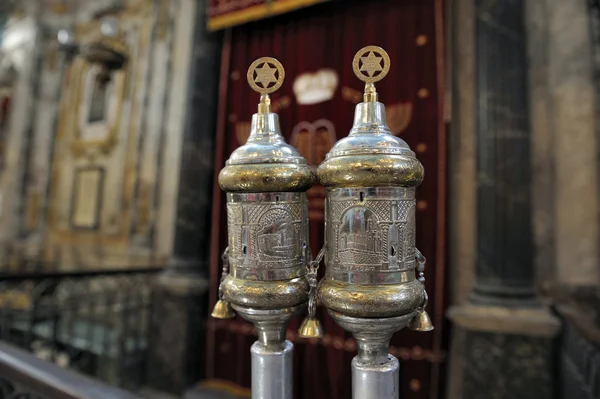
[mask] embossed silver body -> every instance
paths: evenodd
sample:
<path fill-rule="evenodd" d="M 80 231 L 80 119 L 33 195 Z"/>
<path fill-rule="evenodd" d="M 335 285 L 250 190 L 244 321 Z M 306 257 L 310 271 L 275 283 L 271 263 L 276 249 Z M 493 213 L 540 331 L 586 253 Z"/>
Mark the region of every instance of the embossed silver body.
<path fill-rule="evenodd" d="M 233 309 L 243 318 L 253 323 L 258 333 L 258 341 L 251 347 L 252 369 L 252 398 L 257 399 L 292 399 L 292 366 L 293 344 L 285 339 L 287 326 L 291 318 L 306 308 L 309 292 L 309 284 L 306 277 L 310 253 L 308 249 L 308 206 L 306 191 L 315 181 L 314 173 L 297 150 L 285 142 L 281 132 L 277 114 L 271 112 L 269 94 L 280 87 L 283 81 L 284 71 L 280 63 L 272 58 L 265 57 L 257 60 L 250 66 L 247 76 L 250 87 L 262 94 L 257 113 L 253 115 L 250 134 L 246 143 L 234 151 L 219 175 L 219 184 L 227 194 L 228 255 L 229 273 L 225 266 L 220 288 L 220 298 L 212 314 L 219 318 L 233 317 Z"/>
<path fill-rule="evenodd" d="M 414 280 L 415 258 L 415 188 L 399 187 L 339 188 L 327 191 L 326 219 L 328 227 L 326 231 L 327 249 L 327 263 L 326 278 L 353 284 L 396 284 Z"/>
<path fill-rule="evenodd" d="M 273 192 L 269 193 L 227 193 L 227 212 L 228 218 L 230 274 L 236 278 L 263 281 L 286 280 L 304 276 L 306 272 L 306 248 L 308 241 L 308 212 L 306 194 L 295 192 Z"/>
<path fill-rule="evenodd" d="M 356 106 L 354 124 L 349 135 L 336 143 L 318 169 L 319 179 L 326 188 L 325 226 L 326 246 L 326 274 L 319 284 L 319 299 L 328 309 L 352 317 L 376 318 L 401 316 L 412 313 L 425 299 L 422 285 L 415 275 L 415 214 L 416 208 L 415 191 L 423 176 L 423 168 L 406 142 L 399 138 L 392 136 L 386 123 L 384 104 L 377 102 L 363 102 Z"/>
<path fill-rule="evenodd" d="M 368 46 L 359 51 L 353 61 L 354 72 L 365 84 L 364 101 L 356 106 L 353 126 L 348 136 L 336 143 L 318 168 L 318 179 L 326 189 L 325 225 L 326 272 L 318 287 L 318 297 L 337 324 L 352 333 L 357 342 L 358 354 L 352 361 L 353 399 L 398 399 L 399 361 L 387 353 L 390 339 L 395 332 L 411 324 L 417 315 L 421 315 L 426 304 L 426 295 L 421 277 L 416 278 L 415 217 L 415 189 L 421 183 L 424 174 L 423 167 L 405 141 L 392 135 L 386 123 L 385 106 L 380 102 L 373 83 L 383 78 L 389 70 L 390 61 L 386 51 L 375 46 Z"/>

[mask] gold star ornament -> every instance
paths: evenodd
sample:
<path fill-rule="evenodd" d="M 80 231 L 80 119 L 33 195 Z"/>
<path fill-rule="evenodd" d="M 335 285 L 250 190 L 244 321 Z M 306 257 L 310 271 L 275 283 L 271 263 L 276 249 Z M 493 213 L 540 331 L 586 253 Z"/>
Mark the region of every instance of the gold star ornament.
<path fill-rule="evenodd" d="M 355 74 L 358 78 L 366 83 L 374 83 L 384 78 L 390 70 L 390 59 L 386 51 L 377 46 L 367 46 L 357 52 L 353 60 L 353 69 Z"/>
<path fill-rule="evenodd" d="M 253 62 L 248 69 L 247 78 L 249 84 L 253 90 L 261 94 L 268 94 L 273 92 L 280 88 L 283 82 L 285 76 L 285 72 L 281 63 L 274 58 L 268 57 L 262 57 Z"/>

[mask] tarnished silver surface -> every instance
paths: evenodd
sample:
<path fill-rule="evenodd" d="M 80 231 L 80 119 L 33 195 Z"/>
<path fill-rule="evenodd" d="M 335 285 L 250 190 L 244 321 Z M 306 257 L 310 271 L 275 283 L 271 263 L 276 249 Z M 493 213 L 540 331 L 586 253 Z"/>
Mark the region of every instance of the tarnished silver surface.
<path fill-rule="evenodd" d="M 257 163 L 289 163 L 306 164 L 306 160 L 301 155 L 296 148 L 285 142 L 281 133 L 278 114 L 274 113 L 257 113 L 252 115 L 251 128 L 251 134 L 244 145 L 234 150 L 230 157 L 226 162 L 226 165 L 231 165 Z"/>
<path fill-rule="evenodd" d="M 283 343 L 285 339 L 287 326 L 291 318 L 303 311 L 306 305 L 301 305 L 293 307 L 289 307 L 280 309 L 270 309 L 266 310 L 247 307 L 233 304 L 233 308 L 246 320 L 253 323 L 257 330 L 259 342 L 268 347 L 280 347 Z"/>
<path fill-rule="evenodd" d="M 259 340 L 251 346 L 252 399 L 293 399 L 293 344 L 285 339 L 287 326 L 291 318 L 303 310 L 305 305 L 281 309 L 262 310 L 250 308 L 233 304 L 233 308 L 245 319 L 253 323 L 257 330 Z"/>
<path fill-rule="evenodd" d="M 389 342 L 394 332 L 406 327 L 416 312 L 397 317 L 377 318 L 370 319 L 366 318 L 350 317 L 334 311 L 328 311 L 335 321 L 339 325 L 345 330 L 351 332 L 356 339 L 358 355 L 352 360 L 352 377 L 353 399 L 397 399 L 399 395 L 399 363 L 397 359 L 388 353 Z"/>
<path fill-rule="evenodd" d="M 391 355 L 387 354 L 387 358 L 385 362 L 378 364 L 367 363 L 363 362 L 356 356 L 352 361 L 352 399 L 399 399 L 399 383 L 400 379 L 399 374 L 399 363 L 398 359 Z"/>
<path fill-rule="evenodd" d="M 392 135 L 386 123 L 385 106 L 379 102 L 374 82 L 381 80 L 390 71 L 390 60 L 386 51 L 376 46 L 367 46 L 357 52 L 353 60 L 353 69 L 358 78 L 366 83 L 362 102 L 356 106 L 353 126 L 348 136 L 338 141 L 332 148 L 317 170 L 319 181 L 326 189 L 325 225 L 326 247 L 325 263 L 327 267 L 325 277 L 318 285 L 318 297 L 339 326 L 352 333 L 357 342 L 358 354 L 352 361 L 353 399 L 397 399 L 399 395 L 399 364 L 397 359 L 387 353 L 390 340 L 394 332 L 406 327 L 422 308 L 425 296 L 423 284 L 415 278 L 415 188 L 422 182 L 424 175 L 423 166 L 405 141 Z"/>
<path fill-rule="evenodd" d="M 343 188 L 328 190 L 326 202 L 327 278 L 339 281 L 358 284 L 396 284 L 414 280 L 415 256 L 415 188 L 393 187 L 381 188 Z"/>
<path fill-rule="evenodd" d="M 258 333 L 258 341 L 251 347 L 252 363 L 252 398 L 257 399 L 292 399 L 292 344 L 285 340 L 288 323 L 293 316 L 306 308 L 310 287 L 306 277 L 310 256 L 308 244 L 308 204 L 305 192 L 315 181 L 315 173 L 295 148 L 286 143 L 282 135 L 277 114 L 272 113 L 269 94 L 281 87 L 285 73 L 282 65 L 274 58 L 262 57 L 252 63 L 247 74 L 248 84 L 261 95 L 257 113 L 253 115 L 250 133 L 246 143 L 234 151 L 219 175 L 219 185 L 227 194 L 228 249 L 229 274 L 222 279 L 220 305 L 212 314 L 224 318 L 230 314 L 222 310 L 229 304 L 240 316 L 254 324 Z"/>
<path fill-rule="evenodd" d="M 281 347 L 275 348 L 266 347 L 259 341 L 255 342 L 251 348 L 251 360 L 252 366 L 251 370 L 252 380 L 251 384 L 252 398 L 261 399 L 293 399 L 293 346 L 291 342 L 286 340 Z"/>
<path fill-rule="evenodd" d="M 227 207 L 231 273 L 233 277 L 250 280 L 284 280 L 304 276 L 306 271 L 308 236 L 308 206 L 305 193 L 283 192 L 279 193 L 259 193 L 253 194 L 227 193 Z"/>
<path fill-rule="evenodd" d="M 400 316 L 393 317 L 377 318 L 350 317 L 338 312 L 329 310 L 328 312 L 337 324 L 345 330 L 351 332 L 356 339 L 358 350 L 358 356 L 365 361 L 369 360 L 375 362 L 386 358 L 388 345 L 389 341 L 394 333 L 407 326 L 411 319 L 416 315 L 416 311 Z"/>
<path fill-rule="evenodd" d="M 414 157 L 415 155 L 406 142 L 400 138 L 392 135 L 390 130 L 386 123 L 385 105 L 379 102 L 363 102 L 356 105 L 353 126 L 348 136 L 340 140 L 334 145 L 326 156 L 326 159 L 342 156 L 364 154 L 410 155 Z"/>

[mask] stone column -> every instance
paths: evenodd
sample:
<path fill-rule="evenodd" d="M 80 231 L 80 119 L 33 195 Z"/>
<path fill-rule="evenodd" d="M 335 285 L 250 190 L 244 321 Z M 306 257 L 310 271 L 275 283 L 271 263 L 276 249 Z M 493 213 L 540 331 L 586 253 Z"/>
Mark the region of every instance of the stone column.
<path fill-rule="evenodd" d="M 475 70 L 475 102 L 476 106 L 475 123 L 476 191 L 477 248 L 475 289 L 472 298 L 474 302 L 490 304 L 522 306 L 526 302 L 531 302 L 535 296 L 533 285 L 531 197 L 531 139 L 527 97 L 526 39 L 524 21 L 524 0 L 493 1 L 475 0 L 476 61 Z"/>
<path fill-rule="evenodd" d="M 190 76 L 185 88 L 186 96 L 184 110 L 176 110 L 185 120 L 181 152 L 173 155 L 173 162 L 179 162 L 178 192 L 175 199 L 177 208 L 174 226 L 173 256 L 168 269 L 159 276 L 154 293 L 151 329 L 151 350 L 148 369 L 148 385 L 156 390 L 181 394 L 204 376 L 204 366 L 205 322 L 207 318 L 208 302 L 208 271 L 210 218 L 212 206 L 213 148 L 214 149 L 220 40 L 217 36 L 207 33 L 205 18 L 206 2 L 185 2 L 188 8 L 178 11 L 193 18 L 193 40 L 189 43 L 175 39 L 173 46 L 189 45 L 190 65 L 182 70 L 173 71 L 173 79 L 183 76 Z"/>
<path fill-rule="evenodd" d="M 525 17 L 525 0 L 461 0 L 455 9 L 453 22 L 458 33 L 471 27 L 473 48 L 472 57 L 473 74 L 467 77 L 460 70 L 453 73 L 460 79 L 471 79 L 466 88 L 472 90 L 475 106 L 458 114 L 458 123 L 464 126 L 464 118 L 473 118 L 474 162 L 473 189 L 476 203 L 471 216 L 476 231 L 473 246 L 474 288 L 464 303 L 451 308 L 448 315 L 454 324 L 452 343 L 449 397 L 474 399 L 495 398 L 551 398 L 553 394 L 553 340 L 560 324 L 536 298 L 532 209 L 532 139 L 529 106 L 527 48 Z M 455 90 L 465 90 L 459 81 L 454 83 Z M 460 166 L 465 164 L 456 161 L 450 163 Z M 454 264 L 452 268 L 460 268 L 461 264 Z M 461 60 L 462 64 L 469 65 L 469 61 Z"/>

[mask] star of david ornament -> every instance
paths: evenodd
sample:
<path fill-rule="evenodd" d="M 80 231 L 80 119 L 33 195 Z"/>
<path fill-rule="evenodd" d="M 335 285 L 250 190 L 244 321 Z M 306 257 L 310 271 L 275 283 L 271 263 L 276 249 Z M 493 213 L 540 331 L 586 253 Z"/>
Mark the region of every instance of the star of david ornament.
<path fill-rule="evenodd" d="M 376 46 L 367 46 L 357 52 L 353 60 L 353 71 L 358 78 L 366 83 L 374 83 L 384 78 L 390 70 L 390 59 L 386 51 L 380 47 Z"/>
<path fill-rule="evenodd" d="M 262 57 L 253 62 L 250 66 L 247 73 L 247 79 L 249 84 L 253 90 L 261 94 L 269 94 L 279 89 L 283 83 L 285 72 L 281 63 L 274 58 L 268 57 Z"/>
<path fill-rule="evenodd" d="M 312 257 L 309 247 L 308 202 L 306 192 L 316 180 L 315 173 L 297 149 L 287 143 L 282 135 L 278 113 L 271 112 L 269 95 L 283 85 L 284 69 L 276 59 L 265 57 L 252 62 L 247 73 L 248 84 L 260 95 L 257 112 L 253 114 L 246 143 L 233 151 L 218 176 L 218 184 L 227 194 L 226 200 L 228 240 L 228 248 L 223 257 L 223 268 L 219 291 L 219 299 L 212 314 L 216 318 L 232 318 L 233 312 L 254 325 L 259 339 L 250 347 L 252 390 L 252 397 L 256 399 L 292 399 L 293 345 L 286 337 L 286 329 L 291 319 L 303 311 L 309 303 L 316 309 L 316 272 L 308 276 Z M 313 339 L 323 333 L 315 318 L 308 320 L 303 331 Z"/>

